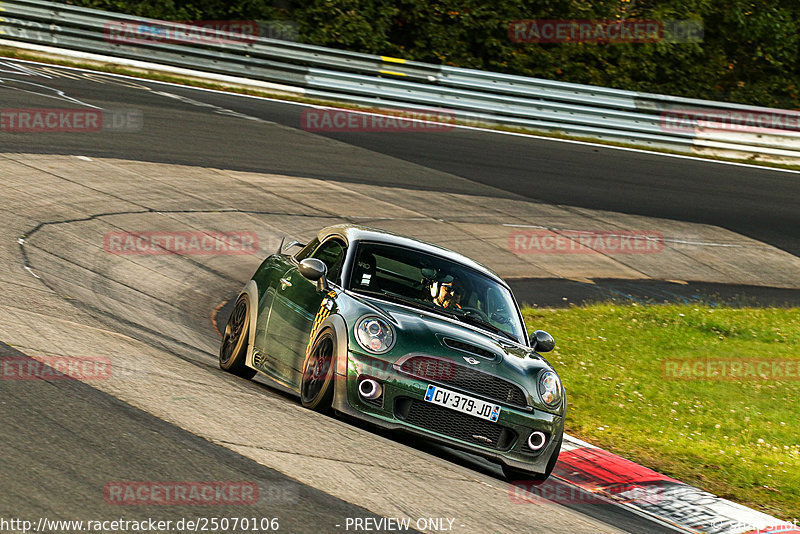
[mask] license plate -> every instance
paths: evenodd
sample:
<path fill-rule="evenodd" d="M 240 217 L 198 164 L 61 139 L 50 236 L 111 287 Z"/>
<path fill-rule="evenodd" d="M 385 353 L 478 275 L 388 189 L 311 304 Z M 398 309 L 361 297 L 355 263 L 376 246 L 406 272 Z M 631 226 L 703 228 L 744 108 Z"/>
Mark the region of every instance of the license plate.
<path fill-rule="evenodd" d="M 466 395 L 433 385 L 429 385 L 425 395 L 425 401 L 442 406 L 464 413 L 488 420 L 493 422 L 497 421 L 501 410 L 500 406 Z"/>

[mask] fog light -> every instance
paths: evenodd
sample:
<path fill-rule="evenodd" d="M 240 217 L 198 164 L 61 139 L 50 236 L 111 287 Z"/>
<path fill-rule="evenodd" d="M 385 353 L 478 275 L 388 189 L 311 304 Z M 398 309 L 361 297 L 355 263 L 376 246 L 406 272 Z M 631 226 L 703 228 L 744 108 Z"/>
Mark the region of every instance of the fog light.
<path fill-rule="evenodd" d="M 538 451 L 545 446 L 547 440 L 546 435 L 542 432 L 538 431 L 534 431 L 529 435 L 527 442 L 529 448 L 534 451 Z"/>
<path fill-rule="evenodd" d="M 382 394 L 382 386 L 376 380 L 369 378 L 359 381 L 358 388 L 359 393 L 364 399 L 371 400 L 379 398 Z"/>

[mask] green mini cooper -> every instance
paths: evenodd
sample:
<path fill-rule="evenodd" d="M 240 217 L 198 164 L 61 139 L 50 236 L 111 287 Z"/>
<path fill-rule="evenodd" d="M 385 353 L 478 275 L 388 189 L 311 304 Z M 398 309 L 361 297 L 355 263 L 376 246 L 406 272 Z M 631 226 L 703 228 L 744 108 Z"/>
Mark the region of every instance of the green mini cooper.
<path fill-rule="evenodd" d="M 499 461 L 507 478 L 546 479 L 552 471 L 560 452 L 566 409 L 566 393 L 555 371 L 539 353 L 553 349 L 555 340 L 543 330 L 527 336 L 521 313 L 506 282 L 482 265 L 447 249 L 380 230 L 350 225 L 339 225 L 321 229 L 317 238 L 305 245 L 292 242 L 264 260 L 238 297 L 224 331 L 219 356 L 220 368 L 249 379 L 258 372 L 298 394 L 303 405 L 318 411 L 332 410 L 390 429 L 399 430 Z M 295 246 L 302 247 L 294 256 L 283 252 Z"/>

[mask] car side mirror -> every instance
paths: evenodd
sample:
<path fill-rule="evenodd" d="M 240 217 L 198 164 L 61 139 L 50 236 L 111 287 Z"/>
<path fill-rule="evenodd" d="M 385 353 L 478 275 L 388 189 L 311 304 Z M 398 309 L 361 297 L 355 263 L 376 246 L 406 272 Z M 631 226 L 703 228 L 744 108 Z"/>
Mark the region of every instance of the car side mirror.
<path fill-rule="evenodd" d="M 537 330 L 531 333 L 529 338 L 531 346 L 536 352 L 549 352 L 553 350 L 555 346 L 555 340 L 550 334 L 542 330 Z"/>
<path fill-rule="evenodd" d="M 323 290 L 328 290 L 328 285 L 326 277 L 327 271 L 327 266 L 321 260 L 314 258 L 307 258 L 302 260 L 299 264 L 298 270 L 302 276 L 311 281 L 317 282 L 318 289 Z"/>

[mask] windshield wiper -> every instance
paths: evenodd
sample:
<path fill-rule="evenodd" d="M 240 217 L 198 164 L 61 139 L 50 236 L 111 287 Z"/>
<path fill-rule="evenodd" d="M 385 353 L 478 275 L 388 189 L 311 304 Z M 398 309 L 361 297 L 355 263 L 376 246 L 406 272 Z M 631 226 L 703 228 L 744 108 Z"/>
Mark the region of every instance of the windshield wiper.
<path fill-rule="evenodd" d="M 460 315 L 454 314 L 457 318 L 465 322 L 488 329 L 489 330 L 502 335 L 511 340 L 519 343 L 519 340 L 511 334 L 492 324 L 470 315 Z"/>

